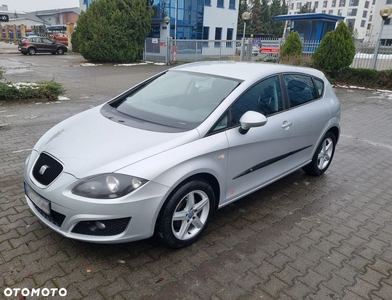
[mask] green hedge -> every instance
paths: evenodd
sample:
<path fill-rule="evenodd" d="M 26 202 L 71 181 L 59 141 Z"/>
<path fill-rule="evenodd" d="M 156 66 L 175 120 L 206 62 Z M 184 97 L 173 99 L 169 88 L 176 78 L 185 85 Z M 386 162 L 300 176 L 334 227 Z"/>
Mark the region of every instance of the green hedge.
<path fill-rule="evenodd" d="M 9 100 L 37 99 L 43 99 L 56 100 L 58 96 L 64 94 L 65 92 L 64 88 L 58 83 L 53 81 L 44 81 L 35 83 L 27 84 L 23 84 L 21 85 L 9 83 L 4 83 L 0 82 L 0 100 L 6 101 Z"/>
<path fill-rule="evenodd" d="M 363 69 L 349 68 L 345 68 L 336 73 L 334 77 L 330 79 L 333 82 L 339 84 L 353 85 L 362 87 L 373 88 L 392 89 L 392 70 L 378 71 L 371 69 Z"/>

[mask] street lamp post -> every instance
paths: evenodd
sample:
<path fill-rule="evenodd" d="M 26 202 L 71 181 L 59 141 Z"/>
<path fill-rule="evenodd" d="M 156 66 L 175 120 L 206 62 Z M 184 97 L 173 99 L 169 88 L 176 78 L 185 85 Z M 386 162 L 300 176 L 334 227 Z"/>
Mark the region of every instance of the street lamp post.
<path fill-rule="evenodd" d="M 384 6 L 380 11 L 380 15 L 382 18 L 383 19 L 381 25 L 379 36 L 376 43 L 375 48 L 373 60 L 373 69 L 376 69 L 378 54 L 379 50 L 380 42 L 381 37 L 385 21 L 392 13 L 392 8 L 388 6 Z"/>
<path fill-rule="evenodd" d="M 241 52 L 240 60 L 242 61 L 244 60 L 245 44 L 245 39 L 246 25 L 246 21 L 250 19 L 250 13 L 248 12 L 244 12 L 242 15 L 242 19 L 244 24 L 243 33 L 242 41 Z"/>
<path fill-rule="evenodd" d="M 170 27 L 168 27 L 170 22 L 170 18 L 167 16 L 165 16 L 164 21 L 166 25 L 167 34 L 166 39 L 166 50 L 165 61 L 166 65 L 169 65 L 170 57 Z"/>

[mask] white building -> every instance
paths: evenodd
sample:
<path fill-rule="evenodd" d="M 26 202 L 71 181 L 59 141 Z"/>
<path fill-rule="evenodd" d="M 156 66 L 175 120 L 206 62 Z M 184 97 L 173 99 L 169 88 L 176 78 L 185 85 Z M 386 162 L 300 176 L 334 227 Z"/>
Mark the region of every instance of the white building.
<path fill-rule="evenodd" d="M 351 23 L 353 26 L 357 40 L 361 40 L 364 42 L 373 42 L 377 41 L 381 25 L 381 21 L 382 19 L 379 13 L 380 10 L 383 6 L 388 5 L 392 6 L 392 0 L 312 0 L 308 1 L 300 0 L 292 0 L 288 2 L 289 8 L 288 14 L 294 14 L 298 13 L 301 7 L 307 4 L 310 9 L 314 8 L 317 13 L 326 13 L 328 14 L 344 16 L 346 23 Z M 392 23 L 388 19 L 385 24 L 381 39 L 392 39 Z M 392 40 L 388 43 L 392 45 Z"/>

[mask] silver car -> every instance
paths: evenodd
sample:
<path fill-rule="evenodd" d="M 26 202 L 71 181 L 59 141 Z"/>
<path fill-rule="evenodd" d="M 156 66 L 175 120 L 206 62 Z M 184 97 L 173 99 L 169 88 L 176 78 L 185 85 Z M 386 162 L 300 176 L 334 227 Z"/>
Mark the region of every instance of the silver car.
<path fill-rule="evenodd" d="M 301 168 L 310 175 L 322 175 L 330 165 L 339 136 L 340 104 L 330 84 L 321 71 L 313 69 L 273 64 L 226 62 L 205 62 L 188 64 L 172 68 L 144 81 L 104 104 L 67 119 L 51 129 L 37 142 L 25 165 L 24 182 L 27 203 L 40 220 L 55 231 L 69 238 L 91 242 L 106 243 L 128 242 L 148 238 L 155 235 L 170 247 L 179 248 L 190 244 L 197 239 L 206 227 L 214 211 L 231 203 Z"/>

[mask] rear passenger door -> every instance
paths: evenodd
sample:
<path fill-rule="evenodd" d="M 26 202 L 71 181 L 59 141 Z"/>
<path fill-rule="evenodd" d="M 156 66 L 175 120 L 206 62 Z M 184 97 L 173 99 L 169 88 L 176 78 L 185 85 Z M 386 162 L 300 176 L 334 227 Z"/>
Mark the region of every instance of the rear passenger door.
<path fill-rule="evenodd" d="M 314 149 L 316 147 L 322 133 L 328 124 L 330 117 L 329 110 L 326 103 L 323 98 L 324 86 L 323 80 L 304 74 L 284 74 L 283 76 L 288 96 L 292 121 L 293 132 L 291 144 L 291 155 L 288 160 L 288 171 L 292 170 L 311 160 Z"/>

